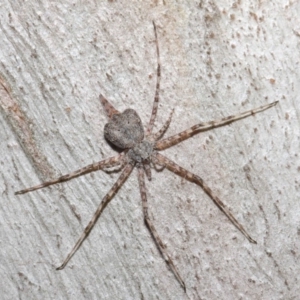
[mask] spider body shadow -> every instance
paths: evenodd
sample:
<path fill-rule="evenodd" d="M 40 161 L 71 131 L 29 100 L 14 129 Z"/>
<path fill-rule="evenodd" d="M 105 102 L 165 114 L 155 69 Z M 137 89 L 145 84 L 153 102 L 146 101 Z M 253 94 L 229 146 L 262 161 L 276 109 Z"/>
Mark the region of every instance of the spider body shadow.
<path fill-rule="evenodd" d="M 115 146 L 123 150 L 120 154 L 92 164 L 68 174 L 42 184 L 16 192 L 15 194 L 23 194 L 58 183 L 64 182 L 83 175 L 96 171 L 118 166 L 122 171 L 117 180 L 102 200 L 96 211 L 80 237 L 62 264 L 57 270 L 63 269 L 89 234 L 96 222 L 107 205 L 132 172 L 133 168 L 137 168 L 138 179 L 142 203 L 145 224 L 150 232 L 160 253 L 182 287 L 186 292 L 186 286 L 178 270 L 175 266 L 173 262 L 148 215 L 148 208 L 145 181 L 145 173 L 148 180 L 151 180 L 151 168 L 158 165 L 169 170 L 185 179 L 194 183 L 201 187 L 219 208 L 245 237 L 252 243 L 257 243 L 250 236 L 239 222 L 235 218 L 224 204 L 212 191 L 204 181 L 197 175 L 185 169 L 158 152 L 175 145 L 198 133 L 228 124 L 255 114 L 270 108 L 278 103 L 278 101 L 238 114 L 234 115 L 218 120 L 198 124 L 170 137 L 162 139 L 162 137 L 167 130 L 172 118 L 173 110 L 162 128 L 153 134 L 153 128 L 156 117 L 158 107 L 161 72 L 161 67 L 157 35 L 155 23 L 153 22 L 155 37 L 157 57 L 157 78 L 155 96 L 150 120 L 145 131 L 140 118 L 136 112 L 132 109 L 127 109 L 121 113 L 104 97 L 100 94 L 100 100 L 110 121 L 104 126 L 104 134 L 106 139 Z"/>

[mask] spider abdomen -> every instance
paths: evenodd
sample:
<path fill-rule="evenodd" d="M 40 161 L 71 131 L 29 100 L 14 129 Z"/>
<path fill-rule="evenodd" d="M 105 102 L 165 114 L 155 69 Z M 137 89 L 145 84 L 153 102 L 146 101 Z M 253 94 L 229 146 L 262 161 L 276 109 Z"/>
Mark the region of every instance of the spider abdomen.
<path fill-rule="evenodd" d="M 123 113 L 115 114 L 112 117 L 109 122 L 105 125 L 104 130 L 104 135 L 107 140 L 113 144 L 121 149 L 127 149 L 132 148 L 143 140 L 144 136 L 144 131 L 141 120 L 135 110 L 131 109 L 126 109 Z"/>

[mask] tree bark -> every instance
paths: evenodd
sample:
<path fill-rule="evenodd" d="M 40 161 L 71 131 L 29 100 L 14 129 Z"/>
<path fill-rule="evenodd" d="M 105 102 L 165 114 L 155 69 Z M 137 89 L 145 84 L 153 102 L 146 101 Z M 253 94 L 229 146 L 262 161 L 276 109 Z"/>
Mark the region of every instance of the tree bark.
<path fill-rule="evenodd" d="M 0 9 L 0 90 L 1 154 L 0 267 L 2 299 L 296 299 L 300 293 L 298 279 L 300 271 L 299 250 L 300 215 L 299 104 L 300 87 L 299 58 L 299 2 L 280 3 L 249 1 L 231 3 L 224 1 L 153 1 L 64 1 L 60 3 L 45 1 L 33 3 L 3 0 Z M 86 226 L 101 200 L 117 178 L 119 174 L 107 174 L 101 171 L 24 195 L 13 195 L 16 191 L 65 174 L 115 154 L 102 135 L 106 118 L 98 97 L 101 92 L 120 112 L 129 107 L 137 110 L 145 125 L 150 117 L 156 82 L 156 51 L 152 20 L 156 23 L 161 56 L 162 74 L 159 109 L 155 128 L 159 129 L 175 107 L 171 125 L 165 136 L 169 136 L 201 122 L 217 119 L 279 100 L 276 107 L 233 124 L 197 135 L 162 153 L 201 177 L 227 206 L 258 244 L 250 244 L 198 186 L 177 177 L 166 169 L 152 174 L 153 179 L 147 185 L 150 216 L 186 284 L 187 292 L 182 289 L 160 255 L 143 221 L 142 207 L 135 170 L 105 210 L 92 232 L 63 271 L 56 271 Z"/>

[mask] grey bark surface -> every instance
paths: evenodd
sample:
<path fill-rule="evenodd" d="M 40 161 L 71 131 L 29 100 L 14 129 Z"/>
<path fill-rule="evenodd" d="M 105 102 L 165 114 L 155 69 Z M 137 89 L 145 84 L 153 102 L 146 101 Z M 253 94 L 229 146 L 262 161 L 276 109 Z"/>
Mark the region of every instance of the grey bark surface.
<path fill-rule="evenodd" d="M 300 117 L 299 109 L 300 81 L 299 63 L 300 27 L 299 23 L 300 5 L 298 1 L 282 3 L 247 1 L 233 3 L 226 1 L 186 1 L 185 5 L 172 1 L 64 1 L 60 3 L 49 1 L 26 2 L 3 0 L 0 9 L 0 78 L 1 166 L 0 253 L 1 299 L 298 299 L 300 292 L 299 276 L 300 272 L 300 161 L 299 157 Z M 153 174 L 153 180 L 147 183 L 150 215 L 175 264 L 181 272 L 187 287 L 185 294 L 158 252 L 144 224 L 136 171 L 134 172 L 106 209 L 88 238 L 63 271 L 56 270 L 80 235 L 103 197 L 117 178 L 118 174 L 107 174 L 101 171 L 25 195 L 15 196 L 15 191 L 70 172 L 116 153 L 103 138 L 103 128 L 107 120 L 99 100 L 100 92 L 120 111 L 131 107 L 138 112 L 144 124 L 149 120 L 154 96 L 156 77 L 156 53 L 152 20 L 156 21 L 161 55 L 162 73 L 160 100 L 156 129 L 168 118 L 171 109 L 176 108 L 166 137 L 202 121 L 208 121 L 247 110 L 277 100 L 281 101 L 275 108 L 225 127 L 200 134 L 164 152 L 170 158 L 203 178 L 228 207 L 245 228 L 258 241 L 257 245 L 251 245 L 218 209 L 200 188 L 175 176 L 167 170 Z"/>

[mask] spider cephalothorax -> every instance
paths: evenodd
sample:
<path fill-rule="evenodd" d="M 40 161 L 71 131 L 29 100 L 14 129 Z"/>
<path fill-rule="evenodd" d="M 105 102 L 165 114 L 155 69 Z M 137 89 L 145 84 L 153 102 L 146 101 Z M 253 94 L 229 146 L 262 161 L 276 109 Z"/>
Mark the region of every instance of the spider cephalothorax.
<path fill-rule="evenodd" d="M 100 100 L 110 121 L 105 126 L 104 131 L 105 139 L 124 151 L 119 154 L 90 165 L 71 173 L 33 187 L 16 192 L 16 194 L 22 194 L 61 182 L 69 180 L 88 173 L 100 170 L 106 171 L 108 167 L 121 166 L 122 172 L 118 179 L 102 200 L 92 218 L 77 242 L 62 264 L 58 269 L 63 269 L 90 232 L 106 206 L 126 180 L 135 166 L 138 171 L 138 178 L 143 209 L 144 219 L 145 223 L 151 234 L 162 256 L 185 291 L 186 289 L 185 284 L 160 238 L 148 215 L 148 207 L 144 174 L 151 180 L 151 163 L 164 167 L 183 178 L 200 186 L 219 208 L 250 242 L 256 243 L 245 230 L 219 198 L 212 191 L 199 175 L 194 174 L 180 166 L 165 156 L 159 153 L 159 151 L 170 147 L 200 132 L 222 126 L 258 113 L 276 105 L 278 101 L 235 115 L 218 120 L 205 123 L 200 123 L 170 137 L 162 139 L 171 121 L 172 113 L 161 129 L 156 133 L 152 132 L 157 112 L 159 98 L 160 78 L 160 62 L 157 36 L 155 24 L 153 22 L 155 36 L 157 55 L 157 78 L 156 89 L 151 117 L 145 132 L 144 131 L 141 120 L 136 112 L 132 109 L 128 109 L 121 113 L 114 108 L 107 99 L 100 95 Z"/>

